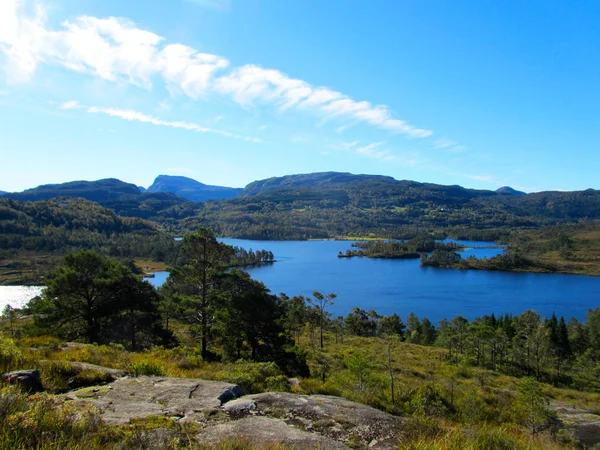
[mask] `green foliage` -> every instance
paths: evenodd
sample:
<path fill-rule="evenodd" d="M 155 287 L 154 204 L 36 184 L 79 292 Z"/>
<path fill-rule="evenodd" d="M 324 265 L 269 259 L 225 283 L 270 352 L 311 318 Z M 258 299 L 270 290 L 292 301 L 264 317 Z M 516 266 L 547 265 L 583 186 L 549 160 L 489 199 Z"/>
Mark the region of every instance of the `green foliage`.
<path fill-rule="evenodd" d="M 4 337 L 0 334 L 0 373 L 18 369 L 18 364 L 22 361 L 23 357 L 21 350 L 20 350 L 12 339 Z"/>
<path fill-rule="evenodd" d="M 519 383 L 516 401 L 513 407 L 515 415 L 517 421 L 526 425 L 531 431 L 532 436 L 539 431 L 540 427 L 546 424 L 550 418 L 550 414 L 547 408 L 548 401 L 548 397 L 543 393 L 541 385 L 533 378 L 525 378 Z"/>
<path fill-rule="evenodd" d="M 227 381 L 239 385 L 247 394 L 261 392 L 270 390 L 285 391 L 289 390 L 289 387 L 283 387 L 284 381 L 287 385 L 287 380 L 279 367 L 274 363 L 252 363 L 242 360 L 229 366 L 227 377 Z"/>
<path fill-rule="evenodd" d="M 34 300 L 32 306 L 38 326 L 51 330 L 70 339 L 81 338 L 90 343 L 105 342 L 128 342 L 132 349 L 156 342 L 168 343 L 170 337 L 169 333 L 161 328 L 158 310 L 158 297 L 153 287 L 148 282 L 143 282 L 127 268 L 118 262 L 89 251 L 82 251 L 66 256 L 62 265 L 51 276 L 41 299 Z"/>
<path fill-rule="evenodd" d="M 164 367 L 160 364 L 153 361 L 149 359 L 143 359 L 145 360 L 135 362 L 128 366 L 127 370 L 131 375 L 136 377 L 141 376 L 166 376 L 167 373 Z"/>
<path fill-rule="evenodd" d="M 355 257 L 353 256 L 376 258 L 405 259 L 419 258 L 422 254 L 438 250 L 451 251 L 456 251 L 464 246 L 453 243 L 442 243 L 436 242 L 430 235 L 418 235 L 406 242 L 393 240 L 382 240 L 358 242 L 352 245 L 359 250 L 348 250 L 344 253 L 340 252 L 337 257 Z"/>
<path fill-rule="evenodd" d="M 37 394 L 27 397 L 11 387 L 3 387 L 0 391 L 0 446 L 4 448 L 76 448 L 78 442 L 88 442 L 89 448 L 94 448 L 97 442 L 86 440 L 102 429 L 99 411 L 92 408 L 75 407 L 70 404 L 62 402 L 47 394 Z"/>

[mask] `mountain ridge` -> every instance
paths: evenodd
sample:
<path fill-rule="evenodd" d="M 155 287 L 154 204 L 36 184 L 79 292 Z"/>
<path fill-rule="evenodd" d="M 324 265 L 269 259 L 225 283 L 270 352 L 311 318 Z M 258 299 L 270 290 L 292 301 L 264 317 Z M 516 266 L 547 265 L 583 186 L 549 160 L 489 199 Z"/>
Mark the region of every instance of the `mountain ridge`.
<path fill-rule="evenodd" d="M 178 196 L 188 200 L 198 202 L 212 200 L 221 200 L 235 197 L 242 192 L 242 188 L 234 188 L 221 186 L 207 185 L 191 178 L 182 176 L 158 175 L 151 186 L 145 190 L 150 193 L 165 192 L 170 192 Z"/>

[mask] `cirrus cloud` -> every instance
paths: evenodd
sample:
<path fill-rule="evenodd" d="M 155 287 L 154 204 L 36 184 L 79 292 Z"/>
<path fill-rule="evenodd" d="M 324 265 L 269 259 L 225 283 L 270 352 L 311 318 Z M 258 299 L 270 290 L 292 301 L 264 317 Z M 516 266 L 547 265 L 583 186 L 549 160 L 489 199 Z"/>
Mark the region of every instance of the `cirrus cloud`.
<path fill-rule="evenodd" d="M 344 94 L 326 87 L 314 86 L 308 82 L 290 77 L 280 71 L 249 64 L 229 69 L 230 62 L 222 56 L 205 53 L 179 43 L 165 43 L 164 37 L 138 27 L 130 20 L 114 17 L 103 18 L 84 16 L 62 22 L 60 28 L 55 30 L 47 28 L 44 8 L 37 6 L 31 14 L 26 14 L 24 0 L 0 0 L 0 52 L 5 55 L 4 67 L 9 84 L 27 83 L 32 79 L 38 66 L 42 64 L 53 66 L 123 84 L 129 84 L 149 90 L 156 79 L 161 79 L 167 88 L 179 90 L 194 100 L 209 95 L 225 95 L 243 107 L 264 105 L 271 106 L 282 112 L 295 108 L 297 112 L 312 113 L 321 119 L 330 119 L 360 123 L 415 138 L 423 138 L 432 135 L 432 130 L 417 127 L 395 117 L 388 106 L 355 100 Z"/>

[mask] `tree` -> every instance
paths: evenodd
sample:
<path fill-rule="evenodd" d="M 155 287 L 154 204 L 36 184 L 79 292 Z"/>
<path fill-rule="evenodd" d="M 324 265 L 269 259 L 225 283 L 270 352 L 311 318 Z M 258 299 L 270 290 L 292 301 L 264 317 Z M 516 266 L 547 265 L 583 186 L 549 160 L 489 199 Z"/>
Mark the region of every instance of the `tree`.
<path fill-rule="evenodd" d="M 366 387 L 366 383 L 370 375 L 372 366 L 368 359 L 364 356 L 359 354 L 353 354 L 346 362 L 346 366 L 351 374 L 356 378 L 357 382 L 357 389 L 361 391 Z"/>
<path fill-rule="evenodd" d="M 317 291 L 313 291 L 313 298 L 308 300 L 309 303 L 317 308 L 319 313 L 320 342 L 320 348 L 323 349 L 324 348 L 323 337 L 323 332 L 324 322 L 327 317 L 328 313 L 325 311 L 327 307 L 333 305 L 333 301 L 337 296 L 336 294 L 332 293 L 325 295 Z"/>
<path fill-rule="evenodd" d="M 10 327 L 11 332 L 11 336 L 14 337 L 14 322 L 18 315 L 18 313 L 16 309 L 9 305 L 6 305 L 2 313 L 1 317 L 7 320 L 8 320 Z"/>
<path fill-rule="evenodd" d="M 398 337 L 402 337 L 405 326 L 398 314 L 395 313 L 389 316 L 382 316 L 379 322 L 380 332 L 381 335 L 397 335 Z"/>
<path fill-rule="evenodd" d="M 240 358 L 244 344 L 250 348 L 250 355 L 252 359 L 272 359 L 283 351 L 288 344 L 282 324 L 284 317 L 284 307 L 280 300 L 277 296 L 271 295 L 263 283 L 253 280 L 246 272 L 235 269 L 227 273 L 223 278 L 220 297 L 221 302 L 215 314 L 216 322 L 216 327 L 220 332 L 220 336 L 227 349 L 234 351 L 236 358 Z"/>
<path fill-rule="evenodd" d="M 588 333 L 588 337 L 590 346 L 595 350 L 600 350 L 600 308 L 596 308 L 594 309 L 589 309 L 587 313 L 586 320 L 587 327 Z"/>
<path fill-rule="evenodd" d="M 543 392 L 540 383 L 532 377 L 527 377 L 521 381 L 518 387 L 518 392 L 515 407 L 518 419 L 523 421 L 531 431 L 532 436 L 536 433 L 540 426 L 546 423 L 549 418 L 549 413 L 546 406 L 548 402 L 548 398 Z"/>
<path fill-rule="evenodd" d="M 345 319 L 346 330 L 351 334 L 364 337 L 376 335 L 377 326 L 379 317 L 376 312 L 372 310 L 368 311 L 363 310 L 355 306 Z"/>
<path fill-rule="evenodd" d="M 105 342 L 124 339 L 119 329 L 126 328 L 126 340 L 130 342 L 133 348 L 137 347 L 136 335 L 144 328 L 156 327 L 157 309 L 158 298 L 154 289 L 149 283 L 143 281 L 126 267 L 117 261 L 99 255 L 91 251 L 83 251 L 65 256 L 62 264 L 50 277 L 41 298 L 34 301 L 32 305 L 38 325 L 56 330 L 64 334 L 70 339 L 81 338 L 90 343 Z M 153 330 L 158 333 L 159 327 Z"/>
<path fill-rule="evenodd" d="M 385 334 L 384 337 L 386 345 L 387 360 L 386 367 L 388 371 L 390 382 L 391 399 L 392 405 L 395 405 L 395 379 L 394 379 L 392 354 L 394 345 L 397 340 L 400 339 L 400 335 L 396 333 L 392 334 Z"/>
<path fill-rule="evenodd" d="M 421 325 L 421 344 L 426 346 L 433 345 L 436 339 L 436 333 L 435 326 L 427 318 L 423 318 Z"/>
<path fill-rule="evenodd" d="M 421 339 L 421 324 L 419 318 L 415 314 L 411 312 L 407 318 L 406 341 L 412 343 L 419 344 Z"/>
<path fill-rule="evenodd" d="M 281 300 L 285 308 L 285 321 L 286 327 L 298 346 L 300 343 L 300 338 L 302 329 L 307 319 L 307 312 L 306 301 L 303 296 L 293 296 L 291 299 L 284 294 L 280 294 Z"/>
<path fill-rule="evenodd" d="M 186 264 L 173 270 L 170 276 L 177 287 L 179 294 L 183 296 L 188 306 L 189 319 L 199 324 L 199 331 L 201 342 L 202 355 L 204 359 L 208 358 L 208 348 L 210 337 L 210 330 L 214 316 L 214 312 L 218 299 L 218 279 L 224 272 L 227 267 L 227 263 L 233 252 L 233 248 L 227 245 L 218 242 L 213 232 L 207 228 L 200 228 L 196 232 L 185 236 L 182 243 L 182 250 L 188 260 Z"/>

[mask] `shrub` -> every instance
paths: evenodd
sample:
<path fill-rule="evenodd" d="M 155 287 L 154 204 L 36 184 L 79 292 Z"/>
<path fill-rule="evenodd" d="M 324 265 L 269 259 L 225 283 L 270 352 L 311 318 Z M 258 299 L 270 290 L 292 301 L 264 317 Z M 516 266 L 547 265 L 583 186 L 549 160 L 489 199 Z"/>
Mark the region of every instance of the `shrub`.
<path fill-rule="evenodd" d="M 13 340 L 8 338 L 4 338 L 0 336 L 0 372 L 4 372 L 17 369 L 18 364 L 22 361 L 22 353 L 18 348 Z"/>
<path fill-rule="evenodd" d="M 152 361 L 146 359 L 141 361 L 135 362 L 128 366 L 127 370 L 131 373 L 132 376 L 166 376 L 167 374 L 165 368 L 161 365 Z"/>

